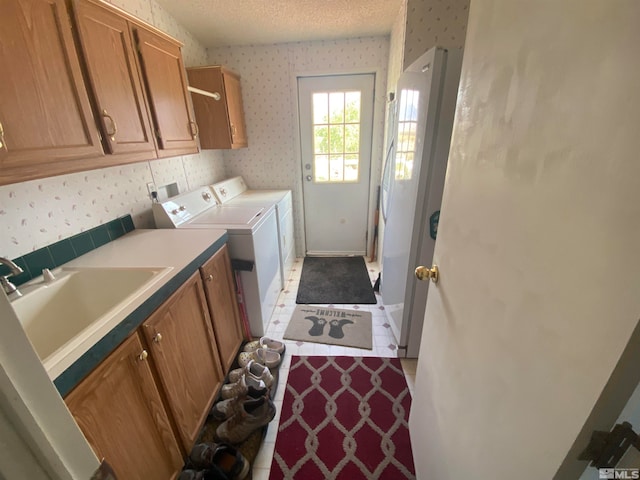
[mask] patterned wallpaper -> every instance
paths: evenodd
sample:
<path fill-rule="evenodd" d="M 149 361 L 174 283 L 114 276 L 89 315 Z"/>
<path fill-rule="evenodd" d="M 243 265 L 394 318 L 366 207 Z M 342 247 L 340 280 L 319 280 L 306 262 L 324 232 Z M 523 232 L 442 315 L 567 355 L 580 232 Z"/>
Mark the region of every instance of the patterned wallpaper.
<path fill-rule="evenodd" d="M 405 46 L 405 42 L 407 14 L 407 0 L 403 0 L 400 10 L 394 22 L 391 33 L 390 40 L 389 60 L 387 82 L 387 92 L 395 92 L 395 87 L 398 79 L 403 69 L 403 65 Z"/>
<path fill-rule="evenodd" d="M 146 184 L 151 181 L 160 186 L 170 183 L 177 182 L 181 191 L 216 182 L 226 177 L 222 152 L 209 150 L 198 154 L 158 160 L 65 175 L 4 186 L 0 186 L 0 226 L 3 231 L 0 241 L 0 256 L 15 258 L 128 213 L 132 215 L 137 228 L 154 228 Z M 183 52 L 186 66 L 207 64 L 207 53 L 203 47 L 153 0 L 114 0 L 112 3 L 161 29 L 184 43 Z"/>
<path fill-rule="evenodd" d="M 406 34 L 404 52 L 404 66 L 408 66 L 422 54 L 435 45 L 447 48 L 464 48 L 470 0 L 408 0 L 406 20 Z"/>
<path fill-rule="evenodd" d="M 296 76 L 323 74 L 370 72 L 376 73 L 373 145 L 372 153 L 371 190 L 372 202 L 375 202 L 375 187 L 381 174 L 382 151 L 387 67 L 389 52 L 389 36 L 329 41 L 305 42 L 259 46 L 228 47 L 209 49 L 209 63 L 226 65 L 240 75 L 249 143 L 248 148 L 223 153 L 228 176 L 242 175 L 251 188 L 280 188 L 292 190 L 293 198 L 297 254 L 301 256 L 304 252 L 303 233 L 301 172 L 297 126 L 297 89 Z"/>

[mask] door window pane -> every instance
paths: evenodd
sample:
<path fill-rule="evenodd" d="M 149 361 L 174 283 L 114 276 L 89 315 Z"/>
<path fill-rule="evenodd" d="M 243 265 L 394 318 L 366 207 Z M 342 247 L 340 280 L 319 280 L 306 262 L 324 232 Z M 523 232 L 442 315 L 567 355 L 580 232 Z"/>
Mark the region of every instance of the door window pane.
<path fill-rule="evenodd" d="M 334 126 L 333 125 L 329 127 L 329 133 L 330 153 L 344 153 L 344 126 L 340 125 Z"/>
<path fill-rule="evenodd" d="M 345 92 L 345 119 L 346 123 L 360 123 L 360 103 L 361 93 L 357 91 L 355 92 Z"/>
<path fill-rule="evenodd" d="M 340 182 L 344 180 L 344 161 L 342 155 L 330 155 L 330 180 L 333 182 Z"/>
<path fill-rule="evenodd" d="M 360 135 L 359 137 L 360 128 L 360 124 L 353 124 L 349 125 L 345 125 L 345 152 L 352 153 L 356 153 L 359 151 Z"/>
<path fill-rule="evenodd" d="M 335 124 L 344 122 L 344 108 L 345 110 L 344 100 L 345 96 L 343 92 L 333 92 L 329 94 L 329 113 L 330 123 Z"/>
<path fill-rule="evenodd" d="M 328 147 L 328 143 L 329 131 L 328 126 L 314 126 L 314 154 L 325 154 L 329 152 Z"/>
<path fill-rule="evenodd" d="M 313 93 L 313 120 L 314 124 L 324 124 L 328 123 L 328 93 Z"/>
<path fill-rule="evenodd" d="M 349 154 L 345 156 L 344 167 L 344 181 L 358 181 L 359 167 L 359 159 L 358 155 L 353 155 Z"/>

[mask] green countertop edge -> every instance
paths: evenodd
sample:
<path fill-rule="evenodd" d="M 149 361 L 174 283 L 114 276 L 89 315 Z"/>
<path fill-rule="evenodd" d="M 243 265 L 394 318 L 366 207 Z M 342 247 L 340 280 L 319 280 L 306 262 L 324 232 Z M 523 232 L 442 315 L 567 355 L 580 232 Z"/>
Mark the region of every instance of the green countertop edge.
<path fill-rule="evenodd" d="M 118 346 L 130 335 L 164 302 L 216 252 L 227 242 L 228 236 L 226 233 L 193 260 L 176 275 L 153 294 L 143 303 L 55 379 L 53 383 L 62 397 L 66 396 L 74 388 Z"/>

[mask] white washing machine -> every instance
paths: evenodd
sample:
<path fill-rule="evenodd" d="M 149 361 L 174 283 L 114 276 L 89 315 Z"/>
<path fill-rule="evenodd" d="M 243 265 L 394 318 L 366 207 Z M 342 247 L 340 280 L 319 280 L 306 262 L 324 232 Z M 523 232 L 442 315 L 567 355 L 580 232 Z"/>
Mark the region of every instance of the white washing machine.
<path fill-rule="evenodd" d="M 276 304 L 281 288 L 281 278 L 276 215 L 275 207 L 248 206 L 223 206 L 218 203 L 210 187 L 202 187 L 197 190 L 176 196 L 162 203 L 153 204 L 153 213 L 157 228 L 219 228 L 227 230 L 229 251 L 232 259 L 251 261 L 254 265 L 253 271 L 240 271 L 244 305 L 247 315 L 251 332 L 254 337 L 263 336 Z"/>
<path fill-rule="evenodd" d="M 275 206 L 277 216 L 281 278 L 281 283 L 283 290 L 286 285 L 286 281 L 293 265 L 295 257 L 294 225 L 292 211 L 292 195 L 290 190 L 249 190 L 242 177 L 237 176 L 212 185 L 213 190 L 218 201 L 225 206 L 259 206 L 266 207 Z"/>

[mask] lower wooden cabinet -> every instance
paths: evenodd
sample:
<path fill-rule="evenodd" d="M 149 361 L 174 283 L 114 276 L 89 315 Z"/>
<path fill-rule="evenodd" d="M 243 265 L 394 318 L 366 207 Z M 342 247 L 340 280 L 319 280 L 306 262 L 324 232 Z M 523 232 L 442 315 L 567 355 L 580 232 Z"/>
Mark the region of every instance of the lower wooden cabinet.
<path fill-rule="evenodd" d="M 182 443 L 186 452 L 190 451 L 203 424 L 216 395 L 225 378 L 220 364 L 218 351 L 212 329 L 201 280 L 199 274 L 195 273 L 180 289 L 145 321 L 142 328 L 154 364 L 156 368 Z"/>
<path fill-rule="evenodd" d="M 68 407 L 98 457 L 107 459 L 119 479 L 143 480 L 175 478 L 183 465 L 183 458 L 152 374 L 148 355 L 138 333 L 134 333 L 122 344 L 65 398 Z"/>
<path fill-rule="evenodd" d="M 144 321 L 140 327 L 131 335 L 65 397 L 67 405 L 97 456 L 106 459 L 113 467 L 119 479 L 163 480 L 176 478 L 184 463 L 183 459 L 191 450 L 243 339 L 228 251 L 225 245 Z"/>
<path fill-rule="evenodd" d="M 225 245 L 209 260 L 200 268 L 213 325 L 218 348 L 225 376 L 234 361 L 244 337 L 241 324 L 238 305 L 236 297 L 228 249 Z"/>

